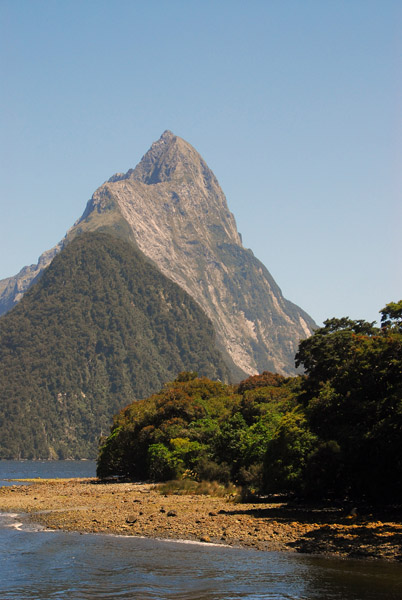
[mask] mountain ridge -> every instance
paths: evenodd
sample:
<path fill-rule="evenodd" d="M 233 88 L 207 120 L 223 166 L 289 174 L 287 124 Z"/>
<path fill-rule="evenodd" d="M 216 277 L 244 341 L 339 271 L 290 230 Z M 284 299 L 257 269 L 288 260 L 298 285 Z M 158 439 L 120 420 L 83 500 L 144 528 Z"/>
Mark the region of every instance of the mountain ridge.
<path fill-rule="evenodd" d="M 300 339 L 310 336 L 315 324 L 306 312 L 284 298 L 280 289 L 264 265 L 248 250 L 244 248 L 235 221 L 216 177 L 200 155 L 188 142 L 166 130 L 142 158 L 135 168 L 112 176 L 94 192 L 82 216 L 67 233 L 63 245 L 81 233 L 87 231 L 108 231 L 131 242 L 166 276 L 175 282 L 194 298 L 214 324 L 218 342 L 235 380 L 267 369 L 285 374 L 294 374 L 294 357 Z"/>

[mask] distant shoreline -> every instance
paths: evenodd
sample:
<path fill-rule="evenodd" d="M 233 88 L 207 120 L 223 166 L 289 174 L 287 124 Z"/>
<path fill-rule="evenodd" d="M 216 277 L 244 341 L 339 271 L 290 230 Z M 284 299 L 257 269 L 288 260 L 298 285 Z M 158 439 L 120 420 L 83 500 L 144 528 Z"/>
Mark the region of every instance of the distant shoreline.
<path fill-rule="evenodd" d="M 402 561 L 402 526 L 400 514 L 379 514 L 348 516 L 339 508 L 332 507 L 294 505 L 280 502 L 239 504 L 211 496 L 161 495 L 155 485 L 130 483 L 101 483 L 95 479 L 74 479 L 30 480 L 28 485 L 5 486 L 0 488 L 0 512 L 24 514 L 29 521 L 56 530 L 123 535 L 251 548 L 264 551 L 296 552 L 346 558 L 378 559 L 392 561 Z"/>

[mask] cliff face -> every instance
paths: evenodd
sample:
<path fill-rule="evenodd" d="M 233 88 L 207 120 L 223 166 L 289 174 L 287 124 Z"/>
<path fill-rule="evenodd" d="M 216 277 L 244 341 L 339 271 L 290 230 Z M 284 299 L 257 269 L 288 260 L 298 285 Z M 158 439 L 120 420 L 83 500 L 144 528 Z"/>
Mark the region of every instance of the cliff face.
<path fill-rule="evenodd" d="M 67 241 L 83 231 L 110 230 L 133 243 L 169 278 L 178 284 L 196 300 L 213 322 L 219 345 L 231 369 L 233 379 L 239 379 L 245 374 L 252 374 L 266 369 L 286 374 L 294 373 L 294 357 L 300 339 L 310 336 L 314 322 L 306 313 L 283 297 L 279 288 L 263 264 L 255 258 L 251 251 L 243 248 L 233 215 L 229 211 L 225 197 L 215 176 L 192 146 L 167 130 L 152 146 L 136 167 L 125 174 L 116 174 L 96 190 L 83 215 L 67 234 Z"/>
<path fill-rule="evenodd" d="M 229 357 L 233 368 L 248 374 L 268 369 L 284 373 L 294 372 L 294 356 L 300 339 L 309 336 L 314 324 L 311 318 L 296 306 L 284 299 L 279 288 L 265 267 L 247 250 L 243 248 L 233 215 L 229 211 L 226 200 L 216 178 L 201 157 L 191 145 L 167 131 L 151 148 L 135 169 L 114 176 L 96 191 L 92 200 L 92 211 L 96 209 L 106 197 L 112 197 L 130 227 L 137 245 L 162 271 L 194 297 L 214 323 L 220 345 Z"/>

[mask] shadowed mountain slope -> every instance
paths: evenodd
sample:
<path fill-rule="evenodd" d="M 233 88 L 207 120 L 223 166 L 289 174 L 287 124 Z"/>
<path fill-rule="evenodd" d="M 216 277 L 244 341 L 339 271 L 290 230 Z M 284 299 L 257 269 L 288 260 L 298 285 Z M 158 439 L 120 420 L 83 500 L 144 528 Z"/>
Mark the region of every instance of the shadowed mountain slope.
<path fill-rule="evenodd" d="M 160 389 L 166 381 L 173 380 L 180 371 L 197 371 L 207 376 L 228 380 L 228 371 L 216 346 L 213 326 L 198 305 L 184 290 L 163 275 L 132 244 L 103 233 L 92 233 L 79 236 L 64 248 L 36 284 L 24 296 L 15 308 L 0 319 L 0 458 L 92 458 L 96 456 L 99 435 L 108 432 L 113 415 L 125 405 Z"/>

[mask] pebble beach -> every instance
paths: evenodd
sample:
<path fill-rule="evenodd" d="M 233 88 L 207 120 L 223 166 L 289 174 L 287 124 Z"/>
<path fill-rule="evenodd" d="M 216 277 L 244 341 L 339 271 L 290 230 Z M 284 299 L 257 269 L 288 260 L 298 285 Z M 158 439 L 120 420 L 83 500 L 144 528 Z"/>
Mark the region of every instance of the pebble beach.
<path fill-rule="evenodd" d="M 145 483 L 103 483 L 95 479 L 42 480 L 0 488 L 0 511 L 22 515 L 22 519 L 49 529 L 58 530 L 146 537 L 220 544 L 266 551 L 297 552 L 341 557 L 402 561 L 402 523 L 398 511 L 365 512 L 337 506 L 309 506 L 272 499 L 268 502 L 248 503 L 235 503 L 233 499 L 201 495 L 177 495 L 160 493 L 157 485 Z"/>

